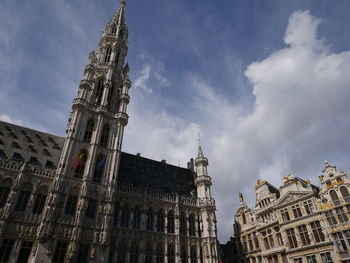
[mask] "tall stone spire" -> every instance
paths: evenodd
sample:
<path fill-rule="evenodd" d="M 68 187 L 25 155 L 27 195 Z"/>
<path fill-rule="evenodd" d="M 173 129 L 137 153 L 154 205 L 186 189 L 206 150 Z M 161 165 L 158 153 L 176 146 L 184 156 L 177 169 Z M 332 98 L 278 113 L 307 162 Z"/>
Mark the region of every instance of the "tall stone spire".
<path fill-rule="evenodd" d="M 118 26 L 125 26 L 126 28 L 126 20 L 125 16 L 126 6 L 126 0 L 120 0 L 118 9 L 116 11 L 113 17 L 107 26 L 111 23 L 114 22 L 114 23 L 117 22 Z"/>
<path fill-rule="evenodd" d="M 217 229 L 216 226 L 215 209 L 216 211 L 215 203 L 211 195 L 211 187 L 212 183 L 207 168 L 208 164 L 208 160 L 205 156 L 199 139 L 197 158 L 195 159 L 196 175 L 195 179 L 195 183 L 197 190 L 197 203 L 201 210 L 199 218 L 202 226 L 201 232 L 202 242 L 201 246 L 203 247 L 207 244 L 216 244 Z M 208 251 L 208 255 L 211 260 L 209 262 L 217 262 L 216 253 L 217 248 L 213 247 Z"/>
<path fill-rule="evenodd" d="M 130 67 L 124 63 L 128 48 L 127 46 L 128 32 L 125 20 L 125 0 L 121 0 L 117 12 L 107 25 L 99 41 L 97 50 L 90 53 L 89 58 L 89 63 L 85 66 L 83 78 L 80 83 L 77 97 L 73 100 L 72 109 L 67 128 L 67 136 L 64 144 L 55 178 L 48 196 L 48 204 L 45 210 L 43 219 L 38 231 L 39 249 L 35 259 L 44 258 L 46 263 L 51 261 L 46 257 L 51 253 L 50 249 L 55 242 L 56 231 L 64 227 L 61 222 L 67 222 L 65 218 L 69 217 L 71 233 L 67 248 L 67 262 L 75 262 L 78 255 L 78 246 L 84 235 L 91 237 L 90 244 L 90 259 L 102 262 L 107 262 L 111 240 L 111 219 L 116 197 L 118 172 L 124 129 L 128 122 L 127 108 L 130 98 L 128 94 L 131 84 L 128 74 Z M 67 211 L 62 208 L 62 202 L 67 194 L 75 198 L 72 204 L 74 208 L 67 216 Z M 97 212 L 97 207 L 101 208 Z"/>

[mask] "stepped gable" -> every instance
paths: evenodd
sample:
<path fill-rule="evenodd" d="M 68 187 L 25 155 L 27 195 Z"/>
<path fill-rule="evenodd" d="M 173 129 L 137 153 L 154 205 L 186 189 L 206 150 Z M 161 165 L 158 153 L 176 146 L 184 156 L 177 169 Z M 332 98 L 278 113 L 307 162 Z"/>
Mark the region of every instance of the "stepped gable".
<path fill-rule="evenodd" d="M 192 191 L 196 189 L 194 182 L 194 176 L 191 170 L 167 164 L 165 161 L 160 162 L 142 157 L 138 154 L 134 155 L 122 152 L 119 173 L 118 181 L 123 183 L 132 184 L 136 186 L 145 187 L 163 191 L 169 193 L 177 193 L 186 195 L 190 195 Z"/>
<path fill-rule="evenodd" d="M 0 160 L 8 159 L 20 162 L 26 162 L 32 165 L 47 168 L 55 169 L 59 161 L 62 148 L 65 138 L 42 132 L 16 125 L 0 121 Z"/>

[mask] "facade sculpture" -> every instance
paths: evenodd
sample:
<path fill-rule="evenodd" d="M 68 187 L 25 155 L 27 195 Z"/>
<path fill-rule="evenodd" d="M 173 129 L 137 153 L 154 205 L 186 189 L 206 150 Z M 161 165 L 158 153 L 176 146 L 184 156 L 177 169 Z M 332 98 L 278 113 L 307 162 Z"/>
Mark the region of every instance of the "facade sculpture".
<path fill-rule="evenodd" d="M 127 108 L 130 98 L 128 94 L 131 84 L 128 65 L 124 63 L 127 52 L 128 31 L 125 19 L 125 0 L 121 0 L 117 12 L 105 28 L 97 51 L 90 52 L 89 63 L 84 70 L 84 76 L 80 83 L 77 97 L 73 101 L 72 109 L 67 126 L 67 137 L 63 138 L 0 121 L 0 262 L 128 262 L 132 263 L 151 262 L 217 262 L 217 236 L 214 200 L 211 195 L 211 180 L 207 171 L 208 161 L 199 145 L 197 159 L 189 161 L 187 169 L 167 164 L 166 161 L 157 162 L 137 155 L 132 155 L 121 151 L 124 129 L 128 122 Z"/>
<path fill-rule="evenodd" d="M 317 187 L 306 180 L 290 175 L 284 177 L 284 185 L 278 188 L 263 180 L 258 180 L 256 186 L 256 203 L 254 209 L 249 208 L 240 196 L 240 206 L 236 213 L 234 228 L 237 245 L 239 249 L 239 262 L 259 263 L 264 262 L 273 263 L 286 262 L 300 263 L 304 262 L 311 263 L 350 262 L 350 224 L 349 220 L 350 214 L 350 196 L 349 192 L 350 182 L 348 175 L 325 162 L 324 174 L 320 177 L 321 187 Z"/>

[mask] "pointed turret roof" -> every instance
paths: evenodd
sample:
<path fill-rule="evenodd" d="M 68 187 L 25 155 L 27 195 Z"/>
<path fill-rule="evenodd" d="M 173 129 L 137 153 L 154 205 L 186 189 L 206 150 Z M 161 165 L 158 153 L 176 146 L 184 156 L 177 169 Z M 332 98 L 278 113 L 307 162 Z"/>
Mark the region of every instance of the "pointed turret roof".
<path fill-rule="evenodd" d="M 125 26 L 125 14 L 126 4 L 126 0 L 120 0 L 119 6 L 114 17 L 114 19 L 117 18 L 118 22 L 119 25 L 124 24 Z"/>
<path fill-rule="evenodd" d="M 198 148 L 198 152 L 197 157 L 195 160 L 195 165 L 197 166 L 201 164 L 207 166 L 208 164 L 208 159 L 204 156 L 203 152 L 202 147 L 199 142 Z"/>
<path fill-rule="evenodd" d="M 197 158 L 204 158 L 204 156 L 202 148 L 200 144 L 199 143 L 198 150 Z"/>

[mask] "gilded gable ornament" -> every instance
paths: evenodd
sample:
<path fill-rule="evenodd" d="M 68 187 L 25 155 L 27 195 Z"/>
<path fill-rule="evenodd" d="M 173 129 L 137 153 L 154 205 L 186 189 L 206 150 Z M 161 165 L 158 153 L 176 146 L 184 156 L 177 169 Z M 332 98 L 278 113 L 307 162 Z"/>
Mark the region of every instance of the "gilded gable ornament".
<path fill-rule="evenodd" d="M 295 177 L 291 174 L 290 174 L 284 177 L 284 184 L 285 184 L 293 180 L 294 178 Z"/>
<path fill-rule="evenodd" d="M 264 180 L 258 179 L 256 183 L 256 188 L 257 188 L 262 185 L 266 183 L 268 181 Z"/>

